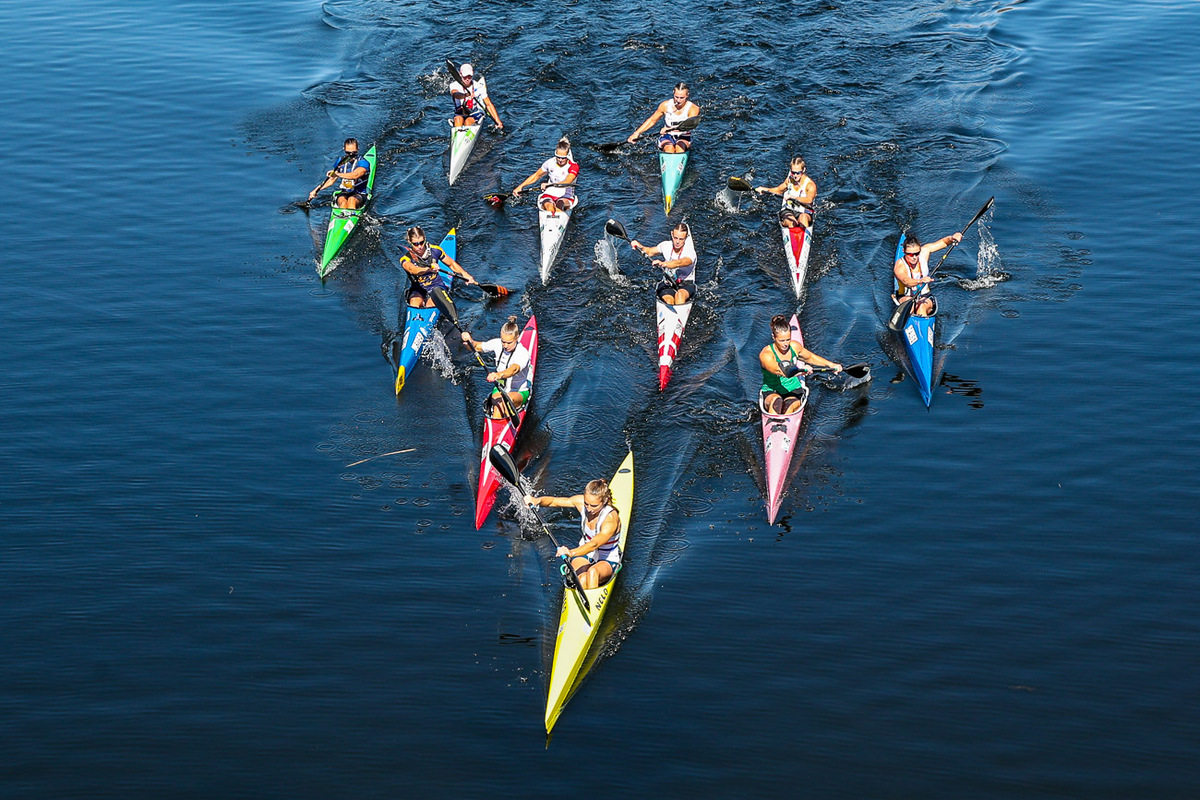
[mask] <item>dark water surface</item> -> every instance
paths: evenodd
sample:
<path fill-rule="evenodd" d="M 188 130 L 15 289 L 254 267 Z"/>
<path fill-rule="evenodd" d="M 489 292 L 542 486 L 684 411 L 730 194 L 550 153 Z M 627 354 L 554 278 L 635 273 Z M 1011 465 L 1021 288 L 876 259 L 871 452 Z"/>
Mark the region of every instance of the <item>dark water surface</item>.
<path fill-rule="evenodd" d="M 128 3 L 106 9 L 53 0 L 35 7 L 0 6 L 4 58 L 0 132 L 10 163 L 0 442 L 0 794 L 6 797 L 479 796 L 596 794 L 721 796 L 1194 797 L 1200 789 L 1195 455 L 1198 442 L 1195 255 L 1200 7 L 1193 3 L 1051 2 L 697 3 L 677 15 L 640 3 Z M 569 495 L 635 450 L 637 485 L 627 566 L 601 637 L 601 657 L 545 747 L 542 712 L 559 599 L 545 538 L 518 526 L 507 490 L 482 532 L 472 529 L 482 380 L 439 341 L 397 401 L 387 354 L 400 325 L 396 261 L 405 227 L 417 222 L 435 236 L 459 225 L 461 261 L 480 278 L 520 288 L 519 296 L 484 306 L 458 293 L 464 323 L 491 332 L 509 313 L 537 312 L 542 334 L 536 397 L 517 450 L 537 491 Z M 796 310 L 773 220 L 775 206 L 721 192 L 730 174 L 777 184 L 794 153 L 804 154 L 821 193 L 802 323 L 811 348 L 844 362 L 870 361 L 876 378 L 864 393 L 813 392 L 800 464 L 777 526 L 765 525 L 758 424 L 750 405 L 770 315 Z M 604 219 L 614 215 L 643 240 L 666 238 L 656 161 L 648 144 L 603 156 L 594 145 L 626 136 L 682 78 L 706 113 L 678 205 L 696 232 L 702 288 L 668 392 L 656 394 L 652 274 L 641 259 L 601 244 Z M 932 239 L 958 229 L 991 194 L 997 206 L 947 262 L 941 315 L 943 380 L 926 412 L 883 325 L 891 254 L 902 227 Z M 577 142 L 583 200 L 548 287 L 540 285 L 534 209 L 489 210 L 477 197 L 531 173 L 564 130 Z M 297 207 L 347 134 L 379 143 L 378 203 L 324 287 L 314 271 L 328 209 Z M 445 181 L 447 55 L 481 68 L 511 132 L 485 136 L 454 192 Z"/>

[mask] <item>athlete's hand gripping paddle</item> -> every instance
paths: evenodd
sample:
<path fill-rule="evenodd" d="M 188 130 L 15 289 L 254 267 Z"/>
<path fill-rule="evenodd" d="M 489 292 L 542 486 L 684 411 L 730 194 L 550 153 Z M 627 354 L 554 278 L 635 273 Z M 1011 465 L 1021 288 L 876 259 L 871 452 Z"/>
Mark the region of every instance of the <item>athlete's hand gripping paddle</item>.
<path fill-rule="evenodd" d="M 519 482 L 520 474 L 511 454 L 503 445 L 495 445 L 489 453 L 489 460 L 492 465 L 503 478 L 516 488 L 518 492 L 522 491 Z M 590 611 L 591 607 L 583 588 L 567 556 L 563 555 L 560 570 L 565 586 L 576 591 L 586 610 Z M 530 507 L 540 525 L 557 549 L 562 547 L 545 523 L 535 505 Z"/>
<path fill-rule="evenodd" d="M 429 293 L 435 305 L 460 335 L 464 332 L 459 323 L 456 308 L 447 290 L 442 287 L 434 287 Z M 515 434 L 515 420 L 517 416 L 517 412 L 501 383 L 498 381 L 492 384 L 500 396 L 504 412 L 510 426 L 514 426 Z M 487 369 L 478 351 L 471 349 L 480 366 Z"/>

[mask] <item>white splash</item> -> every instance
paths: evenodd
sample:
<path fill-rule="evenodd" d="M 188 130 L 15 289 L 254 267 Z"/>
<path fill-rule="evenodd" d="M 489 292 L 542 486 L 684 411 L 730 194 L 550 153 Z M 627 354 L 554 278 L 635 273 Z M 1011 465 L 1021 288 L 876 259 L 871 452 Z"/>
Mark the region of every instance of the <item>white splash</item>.
<path fill-rule="evenodd" d="M 985 221 L 981 220 L 978 228 L 980 235 L 980 241 L 977 258 L 977 272 L 975 278 L 966 278 L 958 280 L 958 285 L 965 290 L 973 291 L 990 288 L 1011 278 L 1010 274 L 1001 269 L 1001 256 L 993 235 Z"/>
<path fill-rule="evenodd" d="M 606 271 L 611 280 L 621 286 L 630 286 L 630 280 L 620 272 L 616 248 L 611 238 L 607 235 L 596 243 L 594 247 L 595 262 Z"/>

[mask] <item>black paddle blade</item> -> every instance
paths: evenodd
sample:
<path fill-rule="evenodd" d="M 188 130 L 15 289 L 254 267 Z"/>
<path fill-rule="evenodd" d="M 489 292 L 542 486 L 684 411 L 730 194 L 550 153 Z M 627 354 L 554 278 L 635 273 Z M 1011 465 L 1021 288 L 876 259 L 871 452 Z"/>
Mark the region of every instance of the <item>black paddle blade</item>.
<path fill-rule="evenodd" d="M 734 177 L 730 177 L 727 182 L 728 188 L 734 191 L 744 192 L 753 190 L 753 186 L 749 182 L 742 178 Z"/>
<path fill-rule="evenodd" d="M 912 306 L 916 299 L 917 295 L 911 295 L 897 305 L 892 314 L 888 322 L 888 328 L 894 332 L 898 332 L 902 331 L 911 313 Z"/>
<path fill-rule="evenodd" d="M 463 81 L 462 77 L 453 61 L 448 58 L 444 61 L 452 78 L 461 85 L 463 85 Z"/>
<path fill-rule="evenodd" d="M 428 292 L 438 310 L 449 320 L 452 326 L 458 328 L 459 324 L 457 311 L 449 292 L 443 287 L 436 287 Z"/>
<path fill-rule="evenodd" d="M 988 199 L 988 200 L 976 215 L 971 220 L 963 230 L 964 233 L 988 211 L 994 205 L 994 196 Z"/>
<path fill-rule="evenodd" d="M 499 474 L 510 484 L 519 488 L 519 473 L 516 463 L 508 449 L 502 443 L 492 447 L 489 453 L 489 461 Z"/>
<path fill-rule="evenodd" d="M 700 121 L 700 115 L 686 118 L 672 129 L 676 131 L 685 132 L 694 130 L 698 125 Z"/>
<path fill-rule="evenodd" d="M 622 141 L 620 142 L 612 142 L 602 143 L 596 146 L 597 150 L 603 153 L 610 153 L 615 151 L 627 142 Z"/>
<path fill-rule="evenodd" d="M 629 241 L 629 237 L 625 228 L 620 222 L 610 218 L 605 224 L 605 228 L 606 232 L 618 238 Z"/>

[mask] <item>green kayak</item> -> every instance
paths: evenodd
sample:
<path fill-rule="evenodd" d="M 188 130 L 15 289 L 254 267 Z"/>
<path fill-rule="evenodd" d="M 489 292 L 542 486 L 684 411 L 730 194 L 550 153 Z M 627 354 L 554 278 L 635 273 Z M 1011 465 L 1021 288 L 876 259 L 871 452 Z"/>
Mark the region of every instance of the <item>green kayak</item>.
<path fill-rule="evenodd" d="M 374 144 L 364 155 L 370 166 L 370 171 L 367 178 L 367 200 L 359 209 L 345 209 L 336 207 L 336 198 L 340 192 L 334 192 L 334 206 L 331 213 L 324 249 L 318 272 L 323 280 L 335 267 L 330 265 L 357 226 L 359 219 L 369 205 L 373 195 L 373 187 L 376 170 L 376 148 Z"/>

